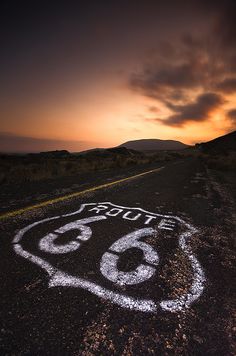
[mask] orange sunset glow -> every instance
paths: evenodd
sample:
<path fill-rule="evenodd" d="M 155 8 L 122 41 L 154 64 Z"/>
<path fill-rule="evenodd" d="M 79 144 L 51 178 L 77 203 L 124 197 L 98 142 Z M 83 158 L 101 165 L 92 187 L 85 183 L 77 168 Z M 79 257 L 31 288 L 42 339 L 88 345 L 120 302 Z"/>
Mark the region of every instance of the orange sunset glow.
<path fill-rule="evenodd" d="M 118 145 L 128 140 L 147 138 L 172 139 L 181 141 L 188 144 L 205 141 L 233 130 L 235 126 L 236 88 L 235 49 L 232 45 L 231 31 L 221 31 L 227 20 L 229 29 L 231 24 L 228 11 L 216 6 L 212 9 L 193 1 L 186 7 L 181 1 L 179 6 L 170 6 L 151 1 L 137 5 L 133 13 L 133 4 L 125 3 L 104 5 L 94 4 L 93 11 L 86 5 L 75 5 L 65 12 L 65 5 L 58 5 L 56 10 L 48 4 L 46 15 L 43 7 L 38 6 L 38 11 L 28 8 L 28 14 L 6 4 L 5 19 L 2 24 L 3 34 L 8 35 L 5 54 L 1 59 L 2 82 L 0 107 L 1 113 L 0 134 L 1 138 L 0 151 L 7 152 L 29 152 L 52 149 L 66 149 L 72 151 L 79 151 L 97 147 L 109 147 Z M 16 17 L 24 22 L 26 28 L 18 31 Z M 43 28 L 38 25 L 44 23 Z"/>

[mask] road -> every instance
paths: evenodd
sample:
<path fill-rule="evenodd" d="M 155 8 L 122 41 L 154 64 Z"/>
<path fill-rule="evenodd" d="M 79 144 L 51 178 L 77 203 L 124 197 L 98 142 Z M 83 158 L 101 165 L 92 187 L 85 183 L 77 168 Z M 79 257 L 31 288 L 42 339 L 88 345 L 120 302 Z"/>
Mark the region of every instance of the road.
<path fill-rule="evenodd" d="M 232 337 L 233 323 L 233 242 L 235 227 L 233 220 L 235 216 L 234 203 L 223 187 L 197 158 L 188 158 L 152 168 L 152 172 L 94 190 L 88 190 L 81 194 L 32 209 L 1 220 L 0 278 L 1 300 L 0 355 L 230 355 L 234 353 Z"/>

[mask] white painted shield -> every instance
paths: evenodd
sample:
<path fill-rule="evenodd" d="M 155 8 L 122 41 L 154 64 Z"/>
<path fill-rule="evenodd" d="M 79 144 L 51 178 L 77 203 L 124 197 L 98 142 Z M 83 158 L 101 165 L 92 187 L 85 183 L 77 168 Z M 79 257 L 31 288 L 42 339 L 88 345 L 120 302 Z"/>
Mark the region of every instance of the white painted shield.
<path fill-rule="evenodd" d="M 125 308 L 147 312 L 157 312 L 159 308 L 173 312 L 184 310 L 200 297 L 204 289 L 205 275 L 198 260 L 193 254 L 190 246 L 192 235 L 197 232 L 195 228 L 178 217 L 170 215 L 163 215 L 150 212 L 140 208 L 133 208 L 120 206 L 107 202 L 82 204 L 78 210 L 69 214 L 47 218 L 33 223 L 18 232 L 13 241 L 14 249 L 16 253 L 43 268 L 49 275 L 49 287 L 62 286 L 67 287 L 82 288 L 104 299 L 108 300 Z M 119 290 L 123 287 L 128 288 L 132 286 L 141 285 L 158 276 L 158 267 L 161 257 L 157 251 L 145 240 L 151 236 L 155 237 L 158 231 L 165 231 L 171 234 L 177 225 L 181 227 L 181 231 L 178 235 L 178 245 L 189 261 L 192 269 L 192 284 L 187 292 L 177 298 L 158 301 L 152 298 L 142 298 L 124 293 Z M 102 253 L 99 263 L 99 269 L 97 273 L 113 287 L 108 287 L 94 281 L 88 276 L 79 276 L 64 270 L 53 263 L 49 257 L 77 254 L 79 258 L 82 248 L 86 250 L 86 245 L 90 239 L 97 238 L 93 234 L 93 228 L 105 221 L 118 227 L 125 223 L 131 229 L 133 224 L 133 231 L 128 231 L 110 244 L 109 248 Z M 119 263 L 120 255 L 132 248 L 141 250 L 143 257 L 139 265 L 133 271 L 119 271 Z M 29 234 L 35 231 L 39 234 L 43 225 L 55 221 L 59 227 L 41 236 L 37 244 L 38 254 L 30 252 L 24 245 L 25 239 L 29 246 Z M 61 237 L 72 231 L 76 234 L 72 240 L 60 243 Z M 104 231 L 104 240 L 106 237 L 106 231 Z M 65 223 L 65 219 L 71 220 Z"/>

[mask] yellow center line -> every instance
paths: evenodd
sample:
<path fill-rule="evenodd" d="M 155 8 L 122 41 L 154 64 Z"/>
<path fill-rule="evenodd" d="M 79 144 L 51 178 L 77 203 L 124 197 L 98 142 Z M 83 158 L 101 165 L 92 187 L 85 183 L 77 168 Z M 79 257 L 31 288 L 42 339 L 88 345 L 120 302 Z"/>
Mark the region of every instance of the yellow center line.
<path fill-rule="evenodd" d="M 156 169 L 151 170 L 128 177 L 111 182 L 100 185 L 86 189 L 82 191 L 76 192 L 52 199 L 36 204 L 16 210 L 5 213 L 1 215 L 0 216 L 0 220 L 2 220 L 19 215 L 25 212 L 30 211 L 34 209 L 40 208 L 52 204 L 59 202 L 75 197 L 91 192 L 95 191 L 115 185 L 126 181 L 140 177 L 154 172 L 157 172 L 163 169 L 165 167 L 161 167 Z"/>

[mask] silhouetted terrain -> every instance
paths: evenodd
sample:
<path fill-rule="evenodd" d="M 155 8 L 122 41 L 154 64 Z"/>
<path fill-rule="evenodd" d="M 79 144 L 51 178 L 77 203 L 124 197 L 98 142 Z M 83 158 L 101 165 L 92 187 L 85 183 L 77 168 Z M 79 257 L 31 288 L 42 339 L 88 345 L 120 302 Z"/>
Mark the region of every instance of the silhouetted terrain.
<path fill-rule="evenodd" d="M 167 152 L 161 151 L 148 154 L 123 147 L 114 147 L 116 148 L 102 149 L 96 149 L 78 153 L 70 153 L 64 150 L 58 151 L 53 151 L 21 155 L 14 155 L 0 154 L 0 184 L 10 184 L 33 181 L 38 181 L 46 179 L 57 179 L 61 177 L 74 176 L 89 172 L 94 172 L 106 170 L 110 170 L 158 162 L 165 162 L 179 157 L 179 153 L 174 151 Z"/>
<path fill-rule="evenodd" d="M 234 131 L 230 133 L 217 138 L 208 142 L 199 144 L 198 146 L 204 153 L 215 154 L 226 154 L 232 151 L 236 152 L 236 131 Z"/>
<path fill-rule="evenodd" d="M 128 141 L 120 145 L 119 147 L 125 147 L 128 149 L 132 149 L 142 151 L 169 150 L 181 150 L 186 148 L 190 146 L 186 145 L 179 141 L 171 140 L 151 139 L 141 139 L 139 140 Z"/>
<path fill-rule="evenodd" d="M 201 156 L 205 162 L 205 163 L 209 168 L 222 171 L 229 171 L 236 172 L 236 131 L 230 133 L 205 143 L 197 144 L 196 146 L 201 153 Z"/>
<path fill-rule="evenodd" d="M 0 154 L 0 184 L 10 184 L 48 179 L 57 179 L 61 177 L 72 176 L 77 176 L 85 173 L 116 169 L 160 162 L 167 162 L 177 158 L 192 156 L 199 156 L 209 168 L 224 171 L 231 171 L 236 170 L 236 155 L 235 151 L 236 139 L 236 131 L 206 143 L 197 144 L 195 147 L 190 147 L 177 141 L 147 140 L 130 141 L 120 146 L 106 149 L 99 148 L 77 153 L 71 153 L 65 150 L 60 150 L 36 153 L 16 155 L 12 154 Z M 139 146 L 139 150 L 133 148 Z M 158 151 L 157 147 L 160 147 Z"/>

